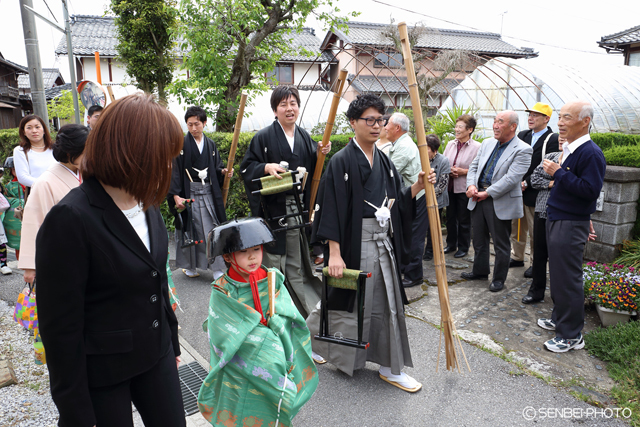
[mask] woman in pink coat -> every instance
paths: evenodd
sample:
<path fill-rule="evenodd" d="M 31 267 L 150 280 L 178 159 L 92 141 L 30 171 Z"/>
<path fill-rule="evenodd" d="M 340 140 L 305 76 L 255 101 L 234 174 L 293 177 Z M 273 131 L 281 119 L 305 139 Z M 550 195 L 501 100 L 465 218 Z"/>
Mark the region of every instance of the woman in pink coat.
<path fill-rule="evenodd" d="M 72 189 L 79 186 L 82 180 L 79 168 L 83 155 L 86 140 L 90 130 L 83 125 L 70 124 L 62 127 L 58 133 L 52 149 L 54 158 L 57 162 L 51 165 L 33 184 L 24 212 L 20 245 L 21 251 L 18 267 L 24 271 L 24 281 L 32 284 L 35 277 L 36 235 L 48 212 L 56 204 Z"/>

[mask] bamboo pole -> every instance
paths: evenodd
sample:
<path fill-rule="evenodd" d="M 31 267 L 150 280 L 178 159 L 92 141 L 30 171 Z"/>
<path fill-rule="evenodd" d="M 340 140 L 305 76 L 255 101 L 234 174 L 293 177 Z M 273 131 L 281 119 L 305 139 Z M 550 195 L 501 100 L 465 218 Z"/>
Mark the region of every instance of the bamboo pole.
<path fill-rule="evenodd" d="M 317 152 L 317 160 L 311 185 L 310 200 L 310 204 L 309 208 L 310 212 L 314 211 L 315 202 L 326 155 L 321 152 L 321 148 L 326 146 L 329 142 L 333 128 L 339 102 L 341 98 L 344 85 L 347 75 L 347 69 L 342 69 L 339 74 L 334 94 L 320 148 Z"/>
<path fill-rule="evenodd" d="M 275 297 L 276 275 L 275 271 L 270 271 L 267 273 L 268 281 L 268 290 L 269 310 L 269 314 L 271 318 L 275 313 Z"/>
<path fill-rule="evenodd" d="M 452 370 L 456 368 L 460 371 L 460 365 L 455 346 L 456 340 L 454 336 L 455 328 L 450 308 L 446 270 L 440 220 L 434 185 L 425 181 L 425 199 L 427 206 L 434 255 L 434 259 L 441 312 L 441 332 L 444 336 L 446 361 L 447 370 Z M 412 107 L 414 114 L 414 120 L 422 169 L 427 175 L 431 172 L 425 129 L 416 77 L 406 24 L 402 21 L 398 26 L 407 76 Z M 457 340 L 460 350 L 464 354 L 459 339 Z M 438 357 L 441 352 L 438 348 Z"/>
<path fill-rule="evenodd" d="M 230 181 L 229 172 L 233 171 L 234 162 L 243 118 L 246 101 L 248 95 L 246 91 L 242 91 L 239 108 L 234 128 L 234 132 L 227 165 L 227 173 L 224 180 L 222 191 L 223 204 L 226 208 Z"/>

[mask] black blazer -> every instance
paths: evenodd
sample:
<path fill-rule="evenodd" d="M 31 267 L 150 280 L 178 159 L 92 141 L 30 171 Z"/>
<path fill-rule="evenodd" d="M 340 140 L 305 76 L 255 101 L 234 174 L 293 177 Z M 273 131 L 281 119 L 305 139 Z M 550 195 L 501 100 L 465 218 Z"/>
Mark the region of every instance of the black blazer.
<path fill-rule="evenodd" d="M 526 174 L 524 175 L 523 180 L 527 182 L 527 187 L 523 194 L 524 205 L 534 207 L 538 191 L 532 188 L 530 177 L 535 169 L 542 161 L 542 151 L 545 139 L 551 134 L 551 135 L 547 143 L 546 154 L 559 151 L 558 140 L 558 134 L 552 132 L 551 127 L 547 127 L 547 131 L 539 137 L 534 147 L 530 166 Z M 531 145 L 532 135 L 532 129 L 519 132 L 518 137 L 519 138 L 529 145 Z"/>
<path fill-rule="evenodd" d="M 47 357 L 52 397 L 60 413 L 60 426 L 93 426 L 96 422 L 89 394 L 89 387 L 99 387 L 117 384 L 152 368 L 162 356 L 166 355 L 172 345 L 176 355 L 180 354 L 176 318 L 169 301 L 166 267 L 168 248 L 168 235 L 159 210 L 152 207 L 145 213 L 149 230 L 151 248 L 149 252 L 127 219 L 95 178 L 89 178 L 79 187 L 72 190 L 49 212 L 38 233 L 36 243 L 37 298 L 40 330 Z"/>

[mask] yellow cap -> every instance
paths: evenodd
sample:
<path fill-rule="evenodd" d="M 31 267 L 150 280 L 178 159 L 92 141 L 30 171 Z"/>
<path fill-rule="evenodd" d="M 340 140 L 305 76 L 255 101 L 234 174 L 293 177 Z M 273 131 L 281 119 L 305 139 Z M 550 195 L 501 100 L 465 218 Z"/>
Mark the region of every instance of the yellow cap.
<path fill-rule="evenodd" d="M 552 108 L 549 105 L 539 102 L 534 105 L 532 109 L 528 109 L 524 111 L 529 112 L 535 112 L 551 117 L 551 116 L 553 112 Z"/>

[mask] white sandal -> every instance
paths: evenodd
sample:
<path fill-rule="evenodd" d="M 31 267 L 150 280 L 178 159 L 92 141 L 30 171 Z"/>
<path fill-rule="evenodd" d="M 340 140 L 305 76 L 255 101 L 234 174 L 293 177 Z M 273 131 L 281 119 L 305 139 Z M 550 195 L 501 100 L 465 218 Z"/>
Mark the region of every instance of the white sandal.
<path fill-rule="evenodd" d="M 422 388 L 422 384 L 417 381 L 402 371 L 400 375 L 396 375 L 392 374 L 390 368 L 386 367 L 381 367 L 379 371 L 379 375 L 381 379 L 405 391 L 409 392 L 414 393 L 418 391 Z"/>

